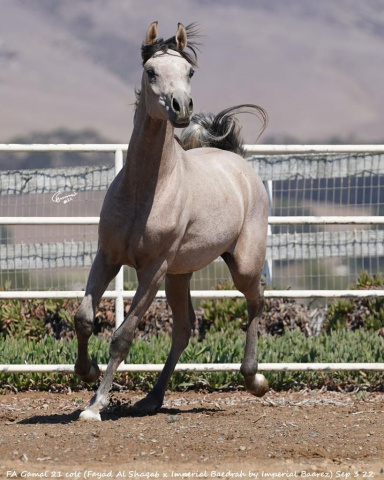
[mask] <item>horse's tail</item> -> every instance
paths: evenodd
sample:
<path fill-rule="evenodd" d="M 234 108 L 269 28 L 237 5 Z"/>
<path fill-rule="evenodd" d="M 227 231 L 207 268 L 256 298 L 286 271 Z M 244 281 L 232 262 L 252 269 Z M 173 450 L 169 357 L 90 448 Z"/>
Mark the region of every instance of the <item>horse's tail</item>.
<path fill-rule="evenodd" d="M 241 127 L 236 117 L 238 113 L 249 113 L 257 115 L 262 123 L 262 127 L 257 139 L 262 134 L 266 127 L 268 122 L 268 116 L 265 110 L 257 105 L 249 104 L 244 104 L 225 109 L 216 115 L 209 113 L 201 113 L 193 115 L 189 126 L 182 131 L 179 141 L 182 147 L 186 150 L 202 147 L 213 147 L 234 152 L 240 155 L 244 156 L 243 141 L 241 135 Z"/>

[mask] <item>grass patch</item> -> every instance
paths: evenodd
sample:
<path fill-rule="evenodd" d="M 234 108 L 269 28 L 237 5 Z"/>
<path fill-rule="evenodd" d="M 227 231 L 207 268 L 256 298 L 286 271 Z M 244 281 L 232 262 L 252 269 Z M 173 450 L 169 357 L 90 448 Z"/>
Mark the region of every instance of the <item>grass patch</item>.
<path fill-rule="evenodd" d="M 339 330 L 315 337 L 306 337 L 298 330 L 288 331 L 280 337 L 263 336 L 258 339 L 258 359 L 260 363 L 295 362 L 303 363 L 312 362 L 367 362 L 371 363 L 384 362 L 384 339 L 373 332 L 360 329 L 356 331 Z M 326 387 L 330 389 L 352 389 L 358 387 L 363 389 L 384 391 L 383 373 L 377 372 L 334 372 L 330 373 L 302 372 L 267 372 L 266 376 L 274 390 Z M 8 338 L 0 338 L 1 363 L 24 364 L 73 364 L 76 358 L 77 340 L 63 341 L 49 337 L 38 342 L 26 339 Z M 180 359 L 180 363 L 240 363 L 243 357 L 245 337 L 239 326 L 228 324 L 227 328 L 211 329 L 202 342 L 196 338 L 192 338 L 188 347 Z M 24 390 L 28 389 L 53 390 L 69 388 L 78 390 L 84 386 L 75 375 L 58 373 L 46 374 L 17 374 L 1 373 L 0 378 L 0 388 L 4 390 L 11 389 Z M 218 389 L 243 388 L 243 379 L 239 373 L 187 373 L 177 372 L 171 377 L 170 388 L 175 390 L 180 389 L 204 387 L 213 390 Z M 170 347 L 171 338 L 163 333 L 146 340 L 137 339 L 133 344 L 126 362 L 133 363 L 164 363 Z M 146 373 L 118 373 L 116 377 L 116 382 L 132 389 L 148 390 L 154 385 L 157 375 Z M 89 349 L 91 357 L 101 364 L 108 363 L 109 342 L 92 336 Z"/>

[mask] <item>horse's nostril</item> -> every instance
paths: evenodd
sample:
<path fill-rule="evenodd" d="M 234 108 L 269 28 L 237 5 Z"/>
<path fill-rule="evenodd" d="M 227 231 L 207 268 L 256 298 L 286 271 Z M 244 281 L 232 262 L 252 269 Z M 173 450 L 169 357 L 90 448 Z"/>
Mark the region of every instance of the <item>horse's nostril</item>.
<path fill-rule="evenodd" d="M 192 97 L 189 102 L 188 108 L 189 106 L 189 112 L 192 112 L 193 110 L 193 102 Z"/>
<path fill-rule="evenodd" d="M 181 111 L 180 105 L 176 99 L 174 98 L 173 98 L 172 103 L 172 107 L 173 109 L 176 113 L 180 113 Z"/>

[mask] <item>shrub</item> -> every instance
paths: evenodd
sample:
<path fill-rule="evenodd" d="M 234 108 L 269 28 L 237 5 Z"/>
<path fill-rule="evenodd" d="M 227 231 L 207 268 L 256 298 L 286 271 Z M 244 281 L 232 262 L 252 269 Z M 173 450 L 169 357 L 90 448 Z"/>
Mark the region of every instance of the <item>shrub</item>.
<path fill-rule="evenodd" d="M 75 337 L 74 316 L 80 304 L 80 300 L 72 299 L 2 299 L 0 303 L 0 334 L 4 337 L 21 338 L 31 338 L 35 340 L 40 340 L 52 335 L 55 339 L 71 339 Z M 171 332 L 172 326 L 172 315 L 167 303 L 163 301 L 156 301 L 146 313 L 136 332 L 136 336 L 147 337 L 162 331 Z M 114 330 L 115 302 L 111 299 L 102 299 L 96 313 L 93 333 L 104 338 L 110 338 Z M 125 311 L 128 312 L 131 300 L 125 300 Z"/>
<path fill-rule="evenodd" d="M 311 313 L 308 306 L 286 298 L 272 298 L 270 299 L 265 299 L 263 312 L 258 331 L 259 335 L 283 335 L 286 331 L 298 328 L 307 335 L 311 335 Z M 203 317 L 202 328 L 203 334 L 209 328 L 215 331 L 226 329 L 228 323 L 233 323 L 239 325 L 245 331 L 248 321 L 247 305 L 245 299 L 234 299 L 228 298 L 224 299 L 205 300 L 201 303 L 204 319 Z M 224 289 L 229 290 L 235 288 L 233 283 L 226 282 L 218 285 L 216 289 L 220 290 Z"/>
<path fill-rule="evenodd" d="M 341 299 L 330 303 L 327 314 L 325 328 L 328 333 L 334 330 L 347 329 L 353 331 L 360 328 L 376 331 L 384 327 L 384 297 L 371 297 L 369 298 Z M 384 277 L 381 275 L 371 275 L 364 271 L 360 275 L 357 280 L 350 288 L 354 290 L 380 289 L 384 289 Z"/>
<path fill-rule="evenodd" d="M 373 332 L 362 330 L 351 332 L 346 330 L 334 331 L 327 335 L 323 334 L 316 337 L 305 337 L 297 328 L 279 337 L 264 336 L 258 339 L 258 362 L 266 363 L 296 362 L 300 363 L 313 362 L 384 362 L 384 340 Z M 383 390 L 383 379 L 381 373 L 373 372 L 266 372 L 271 388 L 278 390 L 303 387 L 318 388 L 325 386 L 330 389 L 342 388 L 351 389 L 357 387 L 372 390 Z M 77 351 L 77 340 L 65 341 L 49 337 L 38 342 L 26 339 L 20 340 L 9 338 L 0 338 L 1 363 L 28 364 L 74 364 Z M 230 324 L 222 331 L 208 331 L 203 343 L 194 337 L 180 359 L 180 363 L 241 363 L 244 352 L 245 335 L 235 324 Z M 1 373 L 0 378 L 0 388 L 5 389 L 15 388 L 19 390 L 28 389 L 78 389 L 84 387 L 74 374 L 17 374 Z M 239 373 L 223 372 L 216 373 L 178 372 L 171 377 L 170 389 L 179 389 L 203 387 L 209 389 L 243 388 L 243 378 Z M 169 351 L 171 341 L 169 335 L 160 334 L 147 340 L 136 339 L 127 358 L 127 363 L 164 363 Z M 130 388 L 149 389 L 154 385 L 157 375 L 146 373 L 122 373 L 117 374 L 115 382 Z M 90 356 L 100 364 L 106 364 L 108 360 L 109 342 L 93 336 L 89 348 Z"/>

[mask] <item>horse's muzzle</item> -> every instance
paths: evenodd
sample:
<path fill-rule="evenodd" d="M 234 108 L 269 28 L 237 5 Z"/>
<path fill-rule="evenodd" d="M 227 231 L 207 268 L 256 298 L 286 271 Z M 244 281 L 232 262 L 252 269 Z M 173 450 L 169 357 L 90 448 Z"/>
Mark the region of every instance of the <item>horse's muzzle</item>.
<path fill-rule="evenodd" d="M 190 122 L 192 116 L 193 110 L 193 101 L 191 97 L 180 97 L 172 96 L 170 104 L 169 119 L 173 126 L 181 128 L 188 126 Z"/>

